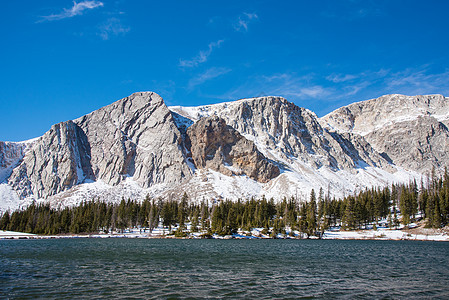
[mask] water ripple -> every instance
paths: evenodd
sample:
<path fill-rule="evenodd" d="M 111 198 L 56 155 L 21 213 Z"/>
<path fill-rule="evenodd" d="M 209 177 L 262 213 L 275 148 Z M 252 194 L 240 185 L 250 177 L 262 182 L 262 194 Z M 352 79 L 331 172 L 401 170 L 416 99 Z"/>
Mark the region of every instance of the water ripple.
<path fill-rule="evenodd" d="M 383 298 L 449 298 L 449 272 L 449 243 L 420 242 L 368 241 L 245 240 L 153 240 L 131 239 L 63 239 L 65 240 L 0 241 L 0 298 L 149 298 L 181 298 L 185 299 L 212 298 L 256 298 L 261 299 L 284 298 L 358 298 L 362 299 Z"/>

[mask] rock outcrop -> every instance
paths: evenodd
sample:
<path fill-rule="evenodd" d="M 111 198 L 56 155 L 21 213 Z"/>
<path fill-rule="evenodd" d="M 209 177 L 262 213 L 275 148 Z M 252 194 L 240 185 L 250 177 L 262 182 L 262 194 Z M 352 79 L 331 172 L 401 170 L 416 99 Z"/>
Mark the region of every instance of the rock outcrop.
<path fill-rule="evenodd" d="M 25 143 L 5 142 L 0 141 L 0 184 L 11 175 L 12 170 L 22 159 L 24 155 L 24 152 L 27 146 Z"/>
<path fill-rule="evenodd" d="M 52 126 L 50 130 L 39 139 L 26 154 L 22 162 L 18 167 L 14 169 L 9 182 L 22 198 L 33 195 L 39 198 L 53 195 L 69 189 L 73 186 L 87 179 L 95 180 L 88 157 L 89 155 L 89 149 L 86 137 L 81 129 L 72 121 L 67 121 Z"/>
<path fill-rule="evenodd" d="M 130 176 L 144 188 L 157 184 L 179 183 L 193 174 L 185 161 L 181 145 L 182 141 L 181 135 L 174 122 L 173 117 L 160 96 L 154 93 L 147 92 L 134 94 L 73 121 L 68 121 L 55 125 L 37 141 L 25 155 L 22 162 L 13 172 L 8 182 L 22 198 L 32 195 L 39 198 L 44 198 L 57 194 L 83 182 L 100 180 L 110 185 L 117 185 Z"/>
<path fill-rule="evenodd" d="M 298 160 L 315 168 L 325 166 L 335 171 L 341 169 L 352 170 L 363 165 L 390 168 L 389 163 L 370 147 L 362 138 L 349 135 L 343 136 L 337 133 L 331 134 L 321 126 L 315 114 L 307 109 L 301 108 L 281 97 L 261 97 L 241 100 L 234 102 L 204 106 L 195 110 L 178 107 L 170 107 L 177 113 L 194 120 L 207 116 L 216 115 L 224 119 L 226 123 L 237 130 L 241 134 L 254 142 L 259 150 L 270 159 L 277 160 L 281 159 L 288 164 L 293 160 Z"/>
<path fill-rule="evenodd" d="M 433 117 L 427 116 L 419 116 L 417 119 L 385 126 L 381 129 L 375 130 L 367 134 L 365 137 L 371 144 L 375 146 L 377 151 L 390 159 L 393 163 L 406 169 L 415 171 L 429 176 L 434 168 L 436 175 L 442 175 L 445 167 L 449 167 L 449 133 L 448 129 L 444 123 L 440 122 Z"/>
<path fill-rule="evenodd" d="M 131 177 L 143 187 L 146 188 L 155 184 L 169 184 L 182 182 L 186 178 L 193 174 L 185 161 L 182 149 L 182 138 L 171 113 L 160 96 L 151 92 L 144 92 L 133 94 L 112 104 L 95 111 L 74 121 L 85 133 L 91 149 L 91 162 L 95 178 L 115 186 L 127 177 Z"/>
<path fill-rule="evenodd" d="M 209 168 L 226 175 L 246 175 L 255 180 L 264 183 L 278 176 L 280 172 L 279 168 L 265 158 L 265 157 L 256 147 L 253 142 L 244 137 L 234 129 L 226 124 L 224 120 L 216 116 L 212 116 L 203 118 L 187 129 L 187 138 L 186 145 L 191 154 L 194 163 L 197 168 Z"/>
<path fill-rule="evenodd" d="M 362 136 L 366 139 L 374 149 L 393 163 L 403 168 L 421 173 L 430 173 L 433 168 L 439 173 L 443 171 L 445 166 L 449 166 L 449 132 L 447 127 L 449 120 L 449 99 L 439 95 L 415 96 L 393 95 L 387 95 L 379 98 L 355 103 L 338 109 L 323 117 L 320 121 L 327 129 L 342 133 L 346 132 Z"/>

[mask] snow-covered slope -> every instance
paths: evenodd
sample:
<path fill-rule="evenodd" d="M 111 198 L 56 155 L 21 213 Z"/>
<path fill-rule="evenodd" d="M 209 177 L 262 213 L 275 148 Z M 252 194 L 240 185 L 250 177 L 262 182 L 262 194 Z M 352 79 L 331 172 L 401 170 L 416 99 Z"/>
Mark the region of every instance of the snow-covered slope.
<path fill-rule="evenodd" d="M 33 144 L 38 138 L 33 139 L 21 142 L 0 142 L 0 212 L 9 209 L 13 209 L 19 206 L 20 199 L 16 192 L 7 183 L 7 179 L 12 175 L 13 169 L 17 167 L 21 162 L 24 156 L 25 152 L 31 148 Z"/>

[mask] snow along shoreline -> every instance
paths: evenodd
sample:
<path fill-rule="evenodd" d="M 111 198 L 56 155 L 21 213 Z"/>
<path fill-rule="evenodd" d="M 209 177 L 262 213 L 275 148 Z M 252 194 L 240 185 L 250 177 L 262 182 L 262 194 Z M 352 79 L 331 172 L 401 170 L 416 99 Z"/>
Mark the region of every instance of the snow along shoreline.
<path fill-rule="evenodd" d="M 322 239 L 329 240 L 388 240 L 427 241 L 436 241 L 449 242 L 449 235 L 444 232 L 437 233 L 428 231 L 430 232 L 411 233 L 410 231 L 398 230 L 379 229 L 377 230 L 338 231 L 325 231 Z M 151 233 L 140 231 L 138 228 L 133 230 L 128 230 L 122 233 L 115 233 L 79 234 L 49 235 L 39 235 L 19 232 L 5 231 L 0 230 L 0 240 L 11 239 L 52 239 L 75 238 L 133 238 L 156 239 L 201 239 L 201 233 L 196 233 L 186 237 L 176 237 L 173 235 L 168 235 L 162 232 Z M 211 239 L 273 239 L 268 235 L 261 234 L 262 228 L 257 228 L 252 230 L 250 234 L 241 232 L 233 235 L 224 236 L 212 235 Z M 295 233 L 294 236 L 284 235 L 279 235 L 275 238 L 282 239 L 303 239 L 300 235 Z M 314 236 L 309 239 L 319 239 Z"/>

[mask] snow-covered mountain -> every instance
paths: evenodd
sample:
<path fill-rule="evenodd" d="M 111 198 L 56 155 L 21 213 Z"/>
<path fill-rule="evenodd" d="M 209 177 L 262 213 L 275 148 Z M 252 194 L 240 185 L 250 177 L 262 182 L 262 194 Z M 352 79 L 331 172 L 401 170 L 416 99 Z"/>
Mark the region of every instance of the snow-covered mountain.
<path fill-rule="evenodd" d="M 428 173 L 435 169 L 436 174 L 442 173 L 449 161 L 449 133 L 448 129 L 449 121 L 449 99 L 441 95 L 411 96 L 396 95 L 383 96 L 379 98 L 356 103 L 337 109 L 319 120 L 329 130 L 334 130 L 339 133 L 346 132 L 358 134 L 364 137 L 366 141 L 370 143 L 373 148 L 391 162 L 406 169 L 416 171 L 420 173 Z"/>
<path fill-rule="evenodd" d="M 370 186 L 378 186 L 420 178 L 433 167 L 441 171 L 447 164 L 449 106 L 448 99 L 438 95 L 409 97 L 398 95 L 391 95 L 342 107 L 320 119 L 313 112 L 295 105 L 280 97 L 261 97 L 196 107 L 167 107 L 160 96 L 151 92 L 141 92 L 122 99 L 78 119 L 57 124 L 42 136 L 26 143 L 0 142 L 0 210 L 11 209 L 26 205 L 35 200 L 64 206 L 95 198 L 118 202 L 122 197 L 140 199 L 146 196 L 177 198 L 185 192 L 194 200 L 206 198 L 241 198 L 266 196 L 280 199 L 284 196 L 296 196 L 306 200 L 312 188 L 317 190 L 321 187 L 332 195 L 339 196 Z"/>

